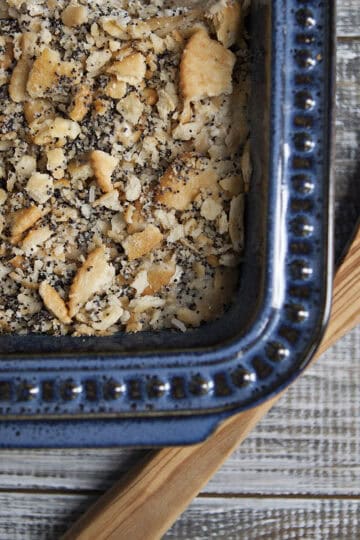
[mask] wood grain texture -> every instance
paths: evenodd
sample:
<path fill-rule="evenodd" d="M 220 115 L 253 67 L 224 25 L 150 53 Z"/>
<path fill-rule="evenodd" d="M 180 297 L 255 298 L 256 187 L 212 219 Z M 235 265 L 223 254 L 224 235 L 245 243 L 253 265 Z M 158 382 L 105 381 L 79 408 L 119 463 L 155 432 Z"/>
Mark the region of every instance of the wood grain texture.
<path fill-rule="evenodd" d="M 336 197 L 335 216 L 335 251 L 338 258 L 343 248 L 344 238 L 348 238 L 351 233 L 360 214 L 360 162 L 358 149 L 360 141 L 360 83 L 359 78 L 360 54 L 360 40 L 338 43 L 336 112 L 336 131 L 335 174 L 336 179 L 335 188 Z"/>
<path fill-rule="evenodd" d="M 360 537 L 359 500 L 337 499 L 342 496 L 359 497 L 360 484 L 360 327 L 343 339 L 299 380 L 263 420 L 205 488 L 211 499 L 198 498 L 169 533 L 169 538 L 206 540 L 210 538 L 263 539 L 328 539 L 351 540 Z M 33 451 L 0 451 L 0 488 L 10 490 L 0 494 L 0 540 L 55 540 L 95 499 L 92 490 L 105 490 L 145 452 L 114 449 L 99 450 Z M 339 37 L 338 60 L 336 171 L 337 184 L 336 239 L 339 253 L 360 212 L 360 157 L 360 90 L 359 77 L 360 55 L 360 17 L 359 0 L 343 0 L 338 2 L 337 28 Z M 267 495 L 267 511 L 259 510 L 258 494 Z M 304 498 L 284 500 L 280 495 L 304 495 Z M 299 523 L 298 529 L 288 532 L 287 524 Z M 47 490 L 43 493 L 33 493 L 30 489 Z M 279 534 L 280 522 L 286 535 Z M 73 495 L 72 490 L 84 490 Z M 228 499 L 231 494 L 240 496 Z"/>
<path fill-rule="evenodd" d="M 94 500 L 94 496 L 76 494 L 72 495 L 52 494 L 36 494 L 10 493 L 5 492 L 0 494 L 0 540 L 57 540 L 67 527 L 67 524 L 73 522 L 86 508 L 89 503 Z"/>
<path fill-rule="evenodd" d="M 359 4 L 358 0 L 337 0 L 337 32 L 338 38 L 344 37 L 351 38 L 360 38 L 360 15 Z"/>
<path fill-rule="evenodd" d="M 334 278 L 333 291 L 332 309 L 330 321 L 326 330 L 325 335 L 316 354 L 317 358 L 334 344 L 350 329 L 356 327 L 360 322 L 360 227 L 349 250 Z"/>
<path fill-rule="evenodd" d="M 314 500 L 298 499 L 286 499 L 232 498 L 220 499 L 199 498 L 190 507 L 168 533 L 164 536 L 164 540 L 198 540 L 203 539 L 212 540 L 359 540 L 360 512 L 360 500 L 354 500 L 318 499 Z"/>
<path fill-rule="evenodd" d="M 289 498 L 228 497 L 224 499 L 220 496 L 216 498 L 202 497 L 197 498 L 170 531 L 164 536 L 164 540 L 321 540 L 358 540 L 360 527 L 360 499 L 337 499 L 321 498 L 317 499 Z M 94 496 L 77 494 L 54 494 L 50 497 L 46 494 L 35 494 L 31 497 L 17 493 L 0 493 L 0 538 L 15 540 L 57 540 L 65 530 L 66 524 L 75 520 L 86 508 L 94 500 Z"/>

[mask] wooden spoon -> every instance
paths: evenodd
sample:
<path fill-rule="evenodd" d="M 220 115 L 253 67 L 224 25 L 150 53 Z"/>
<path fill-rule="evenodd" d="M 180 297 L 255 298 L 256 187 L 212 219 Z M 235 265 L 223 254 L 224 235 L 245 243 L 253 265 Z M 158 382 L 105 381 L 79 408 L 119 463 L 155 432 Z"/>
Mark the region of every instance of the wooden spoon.
<path fill-rule="evenodd" d="M 148 457 L 128 473 L 91 507 L 88 511 L 65 535 L 63 540 L 157 540 L 166 532 L 237 446 L 241 443 L 256 424 L 281 397 L 282 393 L 259 406 L 234 416 L 227 420 L 204 442 L 195 446 L 166 448 L 150 453 Z M 347 255 L 338 269 L 334 282 L 332 313 L 328 327 L 314 360 L 318 358 L 329 347 L 360 322 L 360 229 L 359 229 Z"/>

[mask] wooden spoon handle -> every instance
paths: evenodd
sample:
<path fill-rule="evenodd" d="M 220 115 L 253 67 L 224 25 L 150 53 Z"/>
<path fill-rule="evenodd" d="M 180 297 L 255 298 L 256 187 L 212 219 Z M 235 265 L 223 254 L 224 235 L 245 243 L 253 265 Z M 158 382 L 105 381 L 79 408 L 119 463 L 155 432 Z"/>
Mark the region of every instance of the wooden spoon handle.
<path fill-rule="evenodd" d="M 234 416 L 227 420 L 204 442 L 195 446 L 167 448 L 151 453 L 148 458 L 133 469 L 98 501 L 71 529 L 65 536 L 63 540 L 158 540 L 169 528 L 230 454 L 281 396 L 281 394 L 259 406 Z M 321 344 L 314 359 L 318 358 L 324 351 L 348 331 L 360 322 L 360 228 L 348 253 L 337 273 L 334 282 L 333 304 L 330 322 Z"/>

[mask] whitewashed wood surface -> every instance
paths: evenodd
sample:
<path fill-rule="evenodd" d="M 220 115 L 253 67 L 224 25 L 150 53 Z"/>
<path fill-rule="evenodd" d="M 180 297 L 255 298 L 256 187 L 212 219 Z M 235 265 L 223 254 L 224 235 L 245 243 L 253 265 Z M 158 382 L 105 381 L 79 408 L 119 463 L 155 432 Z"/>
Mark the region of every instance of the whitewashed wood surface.
<path fill-rule="evenodd" d="M 234 540 L 265 540 L 315 539 L 358 540 L 360 536 L 360 327 L 348 335 L 292 386 L 288 392 L 216 475 L 202 493 L 166 535 L 166 539 L 191 540 L 219 539 Z M 82 450 L 0 451 L 0 540 L 54 540 L 108 487 L 146 452 L 135 450 L 104 449 L 100 450 Z M 350 232 L 360 213 L 360 0 L 338 1 L 338 67 L 336 168 L 337 192 L 342 198 L 337 208 L 337 237 L 342 240 Z M 341 249 L 342 241 L 337 242 L 337 252 Z"/>

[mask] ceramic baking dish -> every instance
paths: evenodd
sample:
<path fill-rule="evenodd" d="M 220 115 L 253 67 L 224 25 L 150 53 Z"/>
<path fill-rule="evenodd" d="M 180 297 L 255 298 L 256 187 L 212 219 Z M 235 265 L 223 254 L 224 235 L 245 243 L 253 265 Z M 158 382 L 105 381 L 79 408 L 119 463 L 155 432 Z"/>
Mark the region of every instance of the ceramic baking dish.
<path fill-rule="evenodd" d="M 316 0 L 253 0 L 251 20 L 253 53 L 251 123 L 254 175 L 246 207 L 246 247 L 240 283 L 232 306 L 221 319 L 184 334 L 169 331 L 96 338 L 82 338 L 38 336 L 0 336 L 0 447 L 147 445 L 189 444 L 202 440 L 227 416 L 255 405 L 284 388 L 305 368 L 321 337 L 329 312 L 332 252 L 330 158 L 331 112 L 333 102 L 334 22 L 333 3 Z"/>

